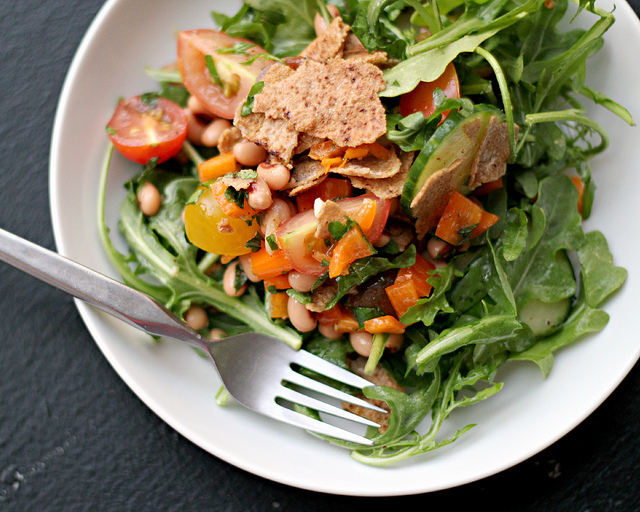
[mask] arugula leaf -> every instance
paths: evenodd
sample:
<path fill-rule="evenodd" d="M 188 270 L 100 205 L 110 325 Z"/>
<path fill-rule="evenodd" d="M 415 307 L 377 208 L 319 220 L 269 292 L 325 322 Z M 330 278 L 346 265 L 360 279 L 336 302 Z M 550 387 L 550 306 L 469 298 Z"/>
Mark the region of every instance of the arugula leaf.
<path fill-rule="evenodd" d="M 538 199 L 536 205 L 544 215 L 536 215 L 532 220 L 527 245 L 514 261 L 503 261 L 503 266 L 514 294 L 516 303 L 520 306 L 532 298 L 547 302 L 554 302 L 573 295 L 576 287 L 573 269 L 566 256 L 565 250 L 576 250 L 584 241 L 580 215 L 577 210 L 578 193 L 571 180 L 565 174 L 544 179 L 540 184 Z M 538 226 L 544 221 L 544 231 Z"/>
<path fill-rule="evenodd" d="M 278 20 L 277 30 L 274 30 L 269 42 L 274 54 L 279 56 L 285 53 L 295 55 L 315 38 L 314 21 L 317 9 L 315 0 L 245 0 L 246 4 L 267 17 L 272 13 L 276 13 L 276 17 L 270 16 L 272 21 Z"/>
<path fill-rule="evenodd" d="M 613 265 L 613 258 L 609 250 L 607 242 L 603 234 L 598 231 L 593 231 L 586 234 L 585 242 L 578 248 L 577 255 L 581 265 L 582 285 L 584 289 L 586 304 L 591 307 L 598 307 L 613 293 L 622 286 L 627 276 L 627 270 Z"/>
<path fill-rule="evenodd" d="M 406 325 L 412 325 L 418 322 L 422 322 L 426 326 L 431 326 L 433 323 L 437 314 L 441 312 L 446 313 L 453 313 L 454 309 L 450 305 L 446 297 L 457 274 L 453 265 L 449 264 L 447 266 L 431 272 L 431 276 L 426 281 L 433 286 L 433 290 L 429 297 L 419 299 L 416 305 L 410 307 L 399 320 Z"/>
<path fill-rule="evenodd" d="M 255 100 L 255 96 L 261 92 L 264 87 L 264 82 L 260 81 L 252 85 L 247 97 L 241 108 L 241 116 L 245 117 L 252 113 Z"/>
<path fill-rule="evenodd" d="M 465 11 L 454 23 L 422 41 L 415 44 L 408 49 L 413 56 L 384 72 L 384 77 L 387 83 L 387 88 L 379 94 L 383 97 L 395 97 L 413 90 L 419 81 L 433 81 L 443 73 L 446 66 L 461 53 L 473 52 L 485 41 L 540 8 L 543 0 L 529 0 L 501 15 L 502 2 L 489 1 L 482 5 L 471 2 L 467 3 Z"/>
<path fill-rule="evenodd" d="M 503 255 L 506 261 L 512 261 L 516 259 L 525 248 L 528 235 L 528 220 L 525 212 L 517 208 L 513 208 L 508 212 L 507 225 L 504 237 L 503 251 Z"/>
<path fill-rule="evenodd" d="M 170 309 L 179 314 L 184 313 L 191 303 L 207 304 L 251 327 L 255 331 L 279 338 L 295 348 L 300 348 L 302 341 L 301 335 L 289 328 L 278 325 L 270 319 L 260 301 L 247 294 L 241 299 L 231 297 L 224 292 L 221 283 L 207 276 L 198 264 L 199 251 L 186 238 L 181 217 L 182 208 L 199 184 L 196 178 L 188 178 L 171 175 L 156 170 L 150 174 L 164 197 L 163 206 L 157 214 L 151 217 L 144 216 L 138 208 L 136 196 L 137 182 L 144 180 L 145 176 L 128 184 L 128 193 L 121 207 L 119 227 L 131 250 L 131 257 L 122 256 L 113 246 L 104 223 L 104 213 L 101 214 L 101 238 L 109 256 L 127 284 L 137 287 L 160 300 Z M 104 207 L 104 193 L 106 189 L 107 163 L 103 172 L 100 207 Z M 145 274 L 151 277 L 159 284 L 150 285 L 139 276 Z M 126 266 L 129 261 L 138 264 L 134 272 Z"/>
<path fill-rule="evenodd" d="M 515 339 L 521 335 L 523 328 L 519 321 L 512 316 L 503 314 L 487 316 L 465 325 L 444 330 L 433 340 L 419 352 L 416 358 L 419 373 L 434 371 L 440 357 L 470 345 L 497 343 Z"/>

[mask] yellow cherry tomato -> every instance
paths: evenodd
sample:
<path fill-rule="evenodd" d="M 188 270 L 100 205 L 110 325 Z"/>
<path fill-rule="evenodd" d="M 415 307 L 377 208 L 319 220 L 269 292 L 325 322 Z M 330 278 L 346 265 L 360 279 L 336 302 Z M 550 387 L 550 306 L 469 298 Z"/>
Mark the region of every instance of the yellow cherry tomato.
<path fill-rule="evenodd" d="M 247 242 L 256 236 L 258 224 L 255 220 L 248 222 L 244 220 L 227 216 L 221 209 L 210 187 L 201 187 L 202 192 L 196 203 L 187 205 L 185 211 L 185 228 L 188 240 L 199 248 L 211 253 L 229 256 L 236 256 L 249 253 L 251 249 L 246 247 Z"/>

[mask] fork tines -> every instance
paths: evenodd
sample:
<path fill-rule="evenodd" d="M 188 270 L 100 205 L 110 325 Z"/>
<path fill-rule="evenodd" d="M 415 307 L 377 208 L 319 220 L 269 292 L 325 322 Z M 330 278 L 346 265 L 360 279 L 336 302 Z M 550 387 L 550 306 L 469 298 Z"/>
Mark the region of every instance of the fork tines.
<path fill-rule="evenodd" d="M 384 409 L 376 406 L 367 401 L 301 374 L 291 368 L 282 377 L 282 381 L 294 385 L 295 389 L 283 386 L 277 392 L 278 397 L 293 404 L 304 406 L 319 412 L 366 426 L 379 427 L 378 423 L 330 404 L 320 399 L 304 394 L 308 391 L 378 412 L 387 413 Z M 301 350 L 296 353 L 295 364 L 336 381 L 360 389 L 372 385 L 372 383 L 344 369 L 338 367 L 308 352 Z M 372 445 L 372 441 L 364 437 L 346 430 L 287 409 L 283 407 L 281 420 L 288 422 L 314 432 L 361 444 Z"/>

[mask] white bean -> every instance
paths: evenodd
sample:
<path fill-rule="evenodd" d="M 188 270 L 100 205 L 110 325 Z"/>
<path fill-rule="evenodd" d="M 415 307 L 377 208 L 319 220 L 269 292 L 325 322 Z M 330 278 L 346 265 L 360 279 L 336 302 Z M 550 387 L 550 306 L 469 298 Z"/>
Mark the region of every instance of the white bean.
<path fill-rule="evenodd" d="M 192 305 L 186 312 L 184 317 L 187 324 L 193 329 L 197 331 L 209 325 L 209 319 L 205 309 L 203 307 L 196 305 Z"/>
<path fill-rule="evenodd" d="M 395 333 L 391 333 L 386 343 L 385 348 L 391 352 L 395 352 L 399 350 L 402 346 L 404 338 L 404 334 Z"/>
<path fill-rule="evenodd" d="M 225 119 L 220 118 L 214 120 L 206 127 L 201 136 L 202 145 L 209 147 L 213 147 L 218 145 L 220 137 L 222 133 L 231 127 L 231 122 Z"/>
<path fill-rule="evenodd" d="M 431 237 L 427 243 L 427 252 L 433 260 L 437 260 L 443 256 L 446 251 L 449 247 L 448 243 L 436 237 Z"/>
<path fill-rule="evenodd" d="M 343 336 L 343 333 L 336 331 L 335 326 L 328 324 L 319 324 L 318 327 L 319 332 L 324 336 L 330 339 L 337 339 Z"/>
<path fill-rule="evenodd" d="M 151 216 L 155 215 L 160 209 L 162 202 L 161 196 L 157 188 L 151 182 L 145 182 L 138 190 L 136 196 L 139 208 L 144 215 Z"/>
<path fill-rule="evenodd" d="M 227 337 L 227 333 L 223 330 L 218 328 L 215 328 L 210 330 L 209 337 L 211 340 L 216 341 L 221 339 Z"/>
<path fill-rule="evenodd" d="M 289 297 L 287 307 L 289 319 L 294 327 L 301 332 L 309 332 L 316 328 L 317 321 L 311 312 L 302 304 L 296 301 L 293 297 Z"/>
<path fill-rule="evenodd" d="M 265 149 L 251 142 L 239 142 L 233 146 L 233 154 L 237 162 L 244 166 L 253 167 L 265 161 L 267 154 Z"/>
<path fill-rule="evenodd" d="M 187 139 L 192 143 L 198 145 L 202 145 L 202 136 L 208 125 L 208 124 L 199 117 L 194 114 L 188 107 L 184 111 L 187 118 Z"/>
<path fill-rule="evenodd" d="M 295 290 L 299 292 L 308 292 L 312 290 L 313 286 L 318 280 L 318 276 L 311 275 L 302 273 L 297 271 L 292 271 L 288 273 L 288 280 L 291 287 Z"/>
<path fill-rule="evenodd" d="M 240 289 L 236 289 L 235 285 L 236 275 L 236 269 L 239 261 L 234 261 L 233 263 L 229 264 L 225 270 L 223 277 L 223 288 L 226 294 L 233 297 L 237 297 L 243 294 L 247 287 L 246 282 Z"/>
<path fill-rule="evenodd" d="M 358 354 L 364 357 L 368 357 L 370 354 L 373 342 L 373 335 L 369 333 L 365 332 L 357 332 L 353 333 L 350 333 L 349 337 L 351 345 Z"/>
<path fill-rule="evenodd" d="M 199 115 L 207 117 L 213 117 L 211 113 L 196 97 L 192 95 L 189 98 L 187 102 L 187 108 L 195 115 Z"/>
<path fill-rule="evenodd" d="M 265 180 L 271 190 L 280 190 L 288 184 L 290 180 L 290 172 L 288 168 L 281 164 L 271 164 L 263 162 L 258 166 L 257 170 L 258 176 Z"/>
<path fill-rule="evenodd" d="M 391 239 L 391 238 L 388 234 L 384 233 L 383 232 L 373 245 L 374 247 L 379 248 L 383 247 L 389 243 Z"/>
<path fill-rule="evenodd" d="M 238 257 L 243 270 L 247 277 L 251 282 L 258 282 L 262 280 L 256 276 L 253 272 L 251 268 L 250 259 L 250 254 L 245 254 Z"/>
<path fill-rule="evenodd" d="M 258 176 L 255 181 L 250 187 L 247 196 L 247 202 L 252 209 L 259 211 L 267 210 L 272 204 L 273 200 L 270 189 L 265 180 Z"/>

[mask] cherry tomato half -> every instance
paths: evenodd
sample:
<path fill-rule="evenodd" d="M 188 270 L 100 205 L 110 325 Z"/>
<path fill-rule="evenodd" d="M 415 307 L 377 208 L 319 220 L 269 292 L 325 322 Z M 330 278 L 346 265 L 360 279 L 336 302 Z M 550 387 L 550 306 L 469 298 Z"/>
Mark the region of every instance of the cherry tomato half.
<path fill-rule="evenodd" d="M 257 58 L 250 64 L 245 64 L 251 57 L 261 53 L 266 55 L 266 51 L 244 39 L 232 37 L 222 32 L 206 29 L 182 31 L 178 37 L 178 65 L 185 87 L 206 109 L 216 116 L 232 120 L 239 104 L 243 102 L 262 69 L 274 62 Z M 209 55 L 212 59 L 217 77 L 213 78 L 206 61 Z M 233 48 L 238 43 L 251 45 L 250 48 L 234 52 Z M 220 54 L 219 50 L 226 50 Z"/>
<path fill-rule="evenodd" d="M 227 216 L 220 207 L 210 187 L 201 187 L 202 192 L 196 203 L 187 205 L 185 209 L 185 228 L 187 237 L 191 243 L 204 250 L 216 254 L 234 256 L 246 254 L 252 251 L 245 245 L 256 235 L 258 228 L 257 222 L 248 223 L 244 220 Z"/>
<path fill-rule="evenodd" d="M 318 223 L 313 209 L 297 214 L 286 221 L 277 229 L 276 234 L 279 244 L 295 270 L 312 275 L 321 275 L 326 272 L 327 268 L 314 258 L 310 252 L 314 247 L 316 230 Z M 380 199 L 370 193 L 353 198 L 338 199 L 336 203 L 348 214 L 357 213 L 366 198 L 376 200 L 376 210 L 375 217 L 369 229 L 365 230 L 365 234 L 370 243 L 375 243 L 381 235 L 386 224 L 390 210 L 391 201 L 387 199 Z"/>
<path fill-rule="evenodd" d="M 431 82 L 419 82 L 415 89 L 401 96 L 399 105 L 401 114 L 407 116 L 421 110 L 426 118 L 430 117 L 435 111 L 436 107 L 433 98 L 433 92 L 438 88 L 442 90 L 447 98 L 460 98 L 460 89 L 458 77 L 453 63 L 449 63 L 440 77 Z M 449 112 L 443 112 L 443 119 L 444 119 Z"/>
<path fill-rule="evenodd" d="M 164 98 L 143 95 L 130 98 L 120 102 L 107 126 L 109 137 L 117 150 L 127 158 L 142 165 L 147 164 L 151 159 L 157 158 L 159 163 L 163 162 L 177 154 L 185 140 L 187 132 L 187 118 L 182 108 L 173 102 Z"/>

